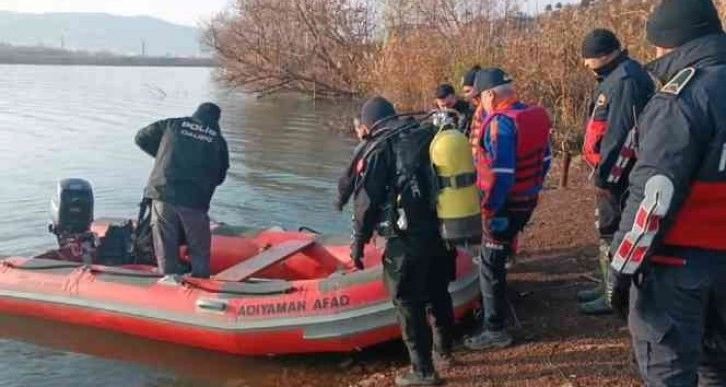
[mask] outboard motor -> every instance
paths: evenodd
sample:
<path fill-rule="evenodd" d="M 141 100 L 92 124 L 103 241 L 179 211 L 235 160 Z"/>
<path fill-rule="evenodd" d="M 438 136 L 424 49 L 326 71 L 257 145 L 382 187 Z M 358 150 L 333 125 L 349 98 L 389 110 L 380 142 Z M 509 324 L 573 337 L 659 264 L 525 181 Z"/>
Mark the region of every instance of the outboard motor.
<path fill-rule="evenodd" d="M 91 231 L 91 226 L 94 219 L 94 199 L 92 187 L 88 181 L 80 179 L 65 179 L 58 183 L 56 196 L 51 201 L 51 214 L 52 222 L 49 227 L 49 231 L 56 236 L 60 249 L 69 248 L 82 259 L 84 263 L 90 264 L 96 247 L 96 237 Z"/>

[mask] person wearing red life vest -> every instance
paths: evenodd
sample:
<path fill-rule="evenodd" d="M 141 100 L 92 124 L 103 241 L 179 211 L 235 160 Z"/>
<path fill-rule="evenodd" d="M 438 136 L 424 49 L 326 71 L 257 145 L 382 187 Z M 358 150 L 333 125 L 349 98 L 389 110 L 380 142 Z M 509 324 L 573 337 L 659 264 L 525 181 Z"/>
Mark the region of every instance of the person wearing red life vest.
<path fill-rule="evenodd" d="M 614 234 L 617 230 L 621 219 L 622 208 L 628 195 L 628 185 L 630 172 L 635 161 L 636 136 L 635 132 L 636 120 L 654 92 L 654 82 L 641 64 L 630 58 L 626 50 L 613 32 L 605 29 L 594 29 L 583 40 L 582 55 L 584 64 L 595 76 L 598 82 L 593 95 L 589 118 L 586 126 L 583 152 L 584 160 L 593 168 L 592 179 L 596 188 L 596 208 L 597 230 L 600 241 L 600 251 L 598 259 L 598 270 L 603 279 L 601 285 L 593 289 L 578 293 L 579 309 L 582 314 L 599 315 L 612 313 L 612 309 L 607 305 L 604 289 L 607 282 L 609 259 L 608 252 Z"/>
<path fill-rule="evenodd" d="M 470 349 L 501 348 L 511 345 L 512 339 L 505 329 L 507 304 L 506 295 L 506 262 L 513 253 L 513 245 L 517 236 L 529 221 L 538 203 L 539 195 L 552 161 L 550 138 L 551 121 L 546 110 L 538 106 L 530 106 L 519 101 L 514 90 L 511 77 L 499 68 L 478 70 L 474 84 L 475 94 L 480 96 L 480 104 L 472 131 L 471 138 L 478 176 L 477 184 L 482 195 L 482 213 L 484 221 L 484 237 L 480 257 L 480 284 L 483 297 L 484 317 L 484 332 L 466 341 L 466 346 Z"/>
<path fill-rule="evenodd" d="M 645 385 L 663 387 L 726 386 L 726 37 L 717 8 L 712 0 L 664 0 L 654 8 L 646 24 L 646 38 L 656 51 L 656 59 L 646 66 L 663 84 L 648 103 L 638 120 L 638 158 L 630 174 L 628 199 L 611 248 L 612 259 L 606 292 L 609 304 L 618 315 L 627 319 L 634 352 Z"/>

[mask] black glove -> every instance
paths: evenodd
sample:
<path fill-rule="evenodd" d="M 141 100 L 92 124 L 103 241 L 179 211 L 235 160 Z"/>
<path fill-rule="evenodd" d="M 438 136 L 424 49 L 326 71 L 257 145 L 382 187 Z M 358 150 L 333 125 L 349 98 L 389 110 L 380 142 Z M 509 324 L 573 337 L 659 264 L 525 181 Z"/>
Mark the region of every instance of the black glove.
<path fill-rule="evenodd" d="M 354 263 L 356 268 L 359 270 L 364 270 L 365 268 L 363 261 L 364 253 L 364 243 L 355 240 L 351 246 L 350 256 Z"/>
<path fill-rule="evenodd" d="M 606 285 L 606 294 L 608 303 L 618 316 L 624 319 L 628 318 L 630 289 L 632 282 L 632 276 L 623 274 L 611 267 L 609 269 L 608 282 Z"/>

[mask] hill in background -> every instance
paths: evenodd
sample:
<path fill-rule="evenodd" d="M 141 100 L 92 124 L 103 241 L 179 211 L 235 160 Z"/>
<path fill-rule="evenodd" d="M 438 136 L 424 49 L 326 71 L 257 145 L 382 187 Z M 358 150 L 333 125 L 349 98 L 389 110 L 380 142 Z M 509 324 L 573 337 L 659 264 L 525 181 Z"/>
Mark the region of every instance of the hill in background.
<path fill-rule="evenodd" d="M 41 46 L 74 50 L 97 51 L 107 51 L 120 55 L 174 56 L 178 57 L 199 56 L 206 56 L 199 42 L 201 30 L 192 27 L 173 24 L 156 18 L 142 16 L 136 17 L 129 17 L 97 13 L 58 13 L 34 14 L 0 11 L 0 43 L 18 46 Z"/>

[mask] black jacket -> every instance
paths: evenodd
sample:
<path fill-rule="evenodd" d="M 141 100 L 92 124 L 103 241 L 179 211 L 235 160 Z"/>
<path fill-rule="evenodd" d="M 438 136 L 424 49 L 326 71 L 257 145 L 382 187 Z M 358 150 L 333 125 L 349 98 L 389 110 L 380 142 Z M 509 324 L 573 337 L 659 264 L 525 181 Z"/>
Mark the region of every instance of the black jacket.
<path fill-rule="evenodd" d="M 438 236 L 438 220 L 433 203 L 432 175 L 430 171 L 429 146 L 433 138 L 433 132 L 425 129 L 418 128 L 400 134 L 382 143 L 378 143 L 374 140 L 367 142 L 368 149 L 363 153 L 362 162 L 357 170 L 354 198 L 353 238 L 360 243 L 367 243 L 382 222 L 387 221 L 388 208 L 394 208 L 393 216 L 397 216 L 399 207 L 405 212 L 409 228 L 404 232 L 409 235 L 425 235 L 434 238 Z M 397 121 L 378 131 L 391 130 L 402 123 Z"/>
<path fill-rule="evenodd" d="M 158 121 L 139 131 L 135 138 L 136 144 L 146 153 L 155 158 L 155 162 L 145 190 L 145 197 L 181 206 L 207 211 L 216 188 L 224 182 L 229 165 L 228 147 L 216 121 L 208 118 L 198 112 L 193 117 L 175 118 Z"/>
<path fill-rule="evenodd" d="M 594 178 L 597 187 L 623 190 L 628 185 L 628 174 L 635 160 L 634 153 L 635 149 L 634 138 L 629 138 L 634 132 L 635 120 L 647 103 L 654 91 L 655 84 L 641 64 L 633 60 L 624 53 L 607 67 L 598 71 L 599 83 L 594 92 L 590 120 L 587 126 L 584 152 L 587 161 L 597 169 Z"/>
<path fill-rule="evenodd" d="M 649 69 L 665 84 L 655 95 L 644 110 L 639 120 L 639 134 L 638 159 L 630 176 L 630 193 L 619 230 L 612 245 L 617 248 L 625 235 L 631 230 L 644 197 L 645 185 L 654 175 L 663 175 L 673 182 L 674 191 L 672 200 L 651 247 L 651 252 L 659 250 L 672 243 L 706 249 L 713 249 L 726 244 L 726 167 L 726 34 L 707 36 L 688 43 L 649 65 Z M 691 77 L 687 68 L 693 68 L 694 72 Z"/>
<path fill-rule="evenodd" d="M 459 99 L 453 107 L 460 115 L 458 123 L 458 129 L 463 133 L 468 136 L 470 129 L 473 116 L 475 109 L 467 102 Z"/>

